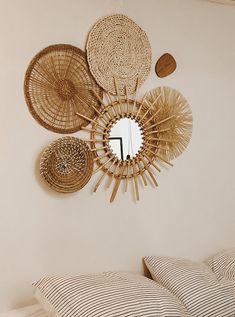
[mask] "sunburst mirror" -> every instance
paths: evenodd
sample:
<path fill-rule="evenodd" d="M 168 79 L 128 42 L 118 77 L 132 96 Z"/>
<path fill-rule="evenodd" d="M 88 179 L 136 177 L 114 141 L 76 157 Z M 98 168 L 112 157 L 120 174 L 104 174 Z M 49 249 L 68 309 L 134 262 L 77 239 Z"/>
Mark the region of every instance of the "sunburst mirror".
<path fill-rule="evenodd" d="M 97 115 L 95 119 L 91 119 L 78 112 L 76 114 L 90 122 L 90 126 L 81 128 L 90 133 L 90 139 L 88 141 L 91 146 L 91 150 L 94 154 L 94 160 L 97 166 L 94 172 L 102 171 L 101 175 L 98 179 L 94 187 L 94 193 L 107 176 L 108 180 L 107 187 L 113 186 L 110 201 L 113 202 L 120 187 L 120 183 L 124 183 L 124 191 L 126 193 L 132 182 L 134 188 L 135 198 L 139 201 L 139 196 L 140 181 L 145 187 L 150 183 L 155 186 L 158 186 L 156 172 L 161 172 L 160 168 L 162 164 L 173 166 L 170 161 L 184 151 L 190 139 L 192 131 L 192 114 L 188 103 L 178 91 L 168 87 L 163 87 L 157 88 L 145 94 L 141 99 L 137 97 L 138 87 L 138 80 L 137 80 L 135 92 L 132 96 L 128 96 L 128 90 L 126 87 L 124 96 L 119 95 L 118 82 L 114 79 L 116 90 L 116 95 L 114 96 L 107 92 L 102 100 L 94 90 L 93 93 L 100 102 L 102 107 L 96 110 Z"/>

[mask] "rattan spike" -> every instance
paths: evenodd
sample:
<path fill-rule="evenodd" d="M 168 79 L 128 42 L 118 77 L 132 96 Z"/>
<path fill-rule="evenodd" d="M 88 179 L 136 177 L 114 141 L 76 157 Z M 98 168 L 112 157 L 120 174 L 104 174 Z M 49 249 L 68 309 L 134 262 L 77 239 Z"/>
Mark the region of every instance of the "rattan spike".
<path fill-rule="evenodd" d="M 105 167 L 109 162 L 115 158 L 115 155 L 112 155 L 109 159 L 94 171 L 93 174 L 97 173 L 99 171 Z"/>
<path fill-rule="evenodd" d="M 139 114 L 140 114 L 143 107 L 143 106 L 145 99 L 146 93 L 145 93 L 140 103 L 140 106 L 136 114 L 136 119 L 140 120 L 139 119 Z"/>
<path fill-rule="evenodd" d="M 145 176 L 144 172 L 141 168 L 140 162 L 138 157 L 136 160 L 139 171 L 139 173 L 142 179 L 144 185 L 147 186 L 148 185 L 147 180 Z"/>
<path fill-rule="evenodd" d="M 114 187 L 110 200 L 110 202 L 113 202 L 115 198 L 120 184 L 122 179 L 122 175 L 123 176 L 126 164 L 126 160 L 125 162 L 124 160 L 123 165 L 121 172 L 119 174 Z"/>
<path fill-rule="evenodd" d="M 97 129 L 84 128 L 83 126 L 82 130 L 89 132 L 94 132 L 95 134 L 105 136 L 106 134 L 106 133 L 99 131 L 95 130 Z"/>
<path fill-rule="evenodd" d="M 130 164 L 130 160 L 128 160 L 127 163 L 127 168 L 126 179 L 125 188 L 125 192 L 127 192 L 128 188 L 129 173 Z"/>
<path fill-rule="evenodd" d="M 117 170 L 118 172 L 119 166 L 121 163 L 120 159 L 115 166 L 113 173 L 112 173 L 108 183 L 107 184 L 107 188 L 110 188 L 111 185 L 113 180 L 116 175 Z"/>
<path fill-rule="evenodd" d="M 135 192 L 136 200 L 139 200 L 139 194 L 138 181 L 138 177 L 137 172 L 135 167 L 135 163 L 136 164 L 134 160 L 133 159 L 132 166 L 134 178 L 134 184 Z"/>
<path fill-rule="evenodd" d="M 160 169 L 153 160 L 154 159 L 152 159 L 145 153 L 143 153 L 142 159 L 143 157 L 143 156 L 147 159 L 149 164 L 152 165 L 160 174 L 161 170 Z"/>
<path fill-rule="evenodd" d="M 106 152 L 103 154 L 95 158 L 94 157 L 94 161 L 97 161 L 102 159 L 106 157 L 112 153 L 112 150 L 111 150 L 107 152 Z"/>
<path fill-rule="evenodd" d="M 127 86 L 125 86 L 125 90 L 126 102 L 126 112 L 128 115 L 129 111 L 129 100 Z"/>
<path fill-rule="evenodd" d="M 115 159 L 106 171 L 106 172 L 103 173 L 100 178 L 97 182 L 95 186 L 93 191 L 96 192 L 98 188 L 102 182 L 105 177 L 111 169 L 115 163 L 116 163 L 118 159 Z"/>

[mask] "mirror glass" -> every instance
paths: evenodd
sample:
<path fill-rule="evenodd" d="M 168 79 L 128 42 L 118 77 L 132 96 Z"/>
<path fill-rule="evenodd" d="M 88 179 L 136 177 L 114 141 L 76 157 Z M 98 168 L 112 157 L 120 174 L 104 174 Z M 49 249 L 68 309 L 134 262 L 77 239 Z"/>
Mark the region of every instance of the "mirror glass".
<path fill-rule="evenodd" d="M 110 142 L 110 146 L 114 153 L 117 154 L 118 158 L 124 160 L 133 158 L 137 154 L 141 147 L 143 140 L 139 124 L 135 121 L 131 119 L 127 118 L 122 118 L 115 123 L 112 127 L 109 137 Z"/>

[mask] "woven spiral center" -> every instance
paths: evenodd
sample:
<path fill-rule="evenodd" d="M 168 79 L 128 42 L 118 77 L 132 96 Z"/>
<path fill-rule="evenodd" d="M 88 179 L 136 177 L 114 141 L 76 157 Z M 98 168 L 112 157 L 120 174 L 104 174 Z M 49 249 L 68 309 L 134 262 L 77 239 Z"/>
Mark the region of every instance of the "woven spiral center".
<path fill-rule="evenodd" d="M 67 79 L 63 79 L 65 80 L 59 80 L 57 83 L 57 92 L 61 99 L 64 100 L 69 100 L 73 98 L 76 93 L 76 89 L 72 81 Z"/>
<path fill-rule="evenodd" d="M 59 175 L 68 175 L 75 172 L 75 171 L 79 174 L 81 174 L 83 171 L 83 163 L 85 163 L 80 160 L 82 159 L 78 160 L 77 161 L 76 156 L 64 155 L 59 156 L 61 157 L 57 157 L 57 160 L 55 165 L 55 169 Z"/>

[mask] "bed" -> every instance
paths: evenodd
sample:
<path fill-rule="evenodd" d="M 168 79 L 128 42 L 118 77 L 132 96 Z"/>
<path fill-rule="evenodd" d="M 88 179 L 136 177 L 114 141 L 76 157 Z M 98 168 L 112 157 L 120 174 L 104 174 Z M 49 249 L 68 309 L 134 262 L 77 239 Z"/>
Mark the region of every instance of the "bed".
<path fill-rule="evenodd" d="M 0 317 L 48 317 L 48 315 L 45 311 L 40 304 L 35 304 L 33 305 L 27 306 L 17 309 L 16 309 L 3 313 L 0 314 Z"/>
<path fill-rule="evenodd" d="M 196 262 L 186 259 L 155 256 L 145 256 L 144 262 L 151 275 L 152 279 L 134 273 L 115 271 L 84 275 L 58 276 L 45 276 L 33 283 L 38 304 L 33 305 L 1 314 L 0 317 L 193 317 L 235 317 L 235 249 L 219 252 L 203 262 Z"/>

